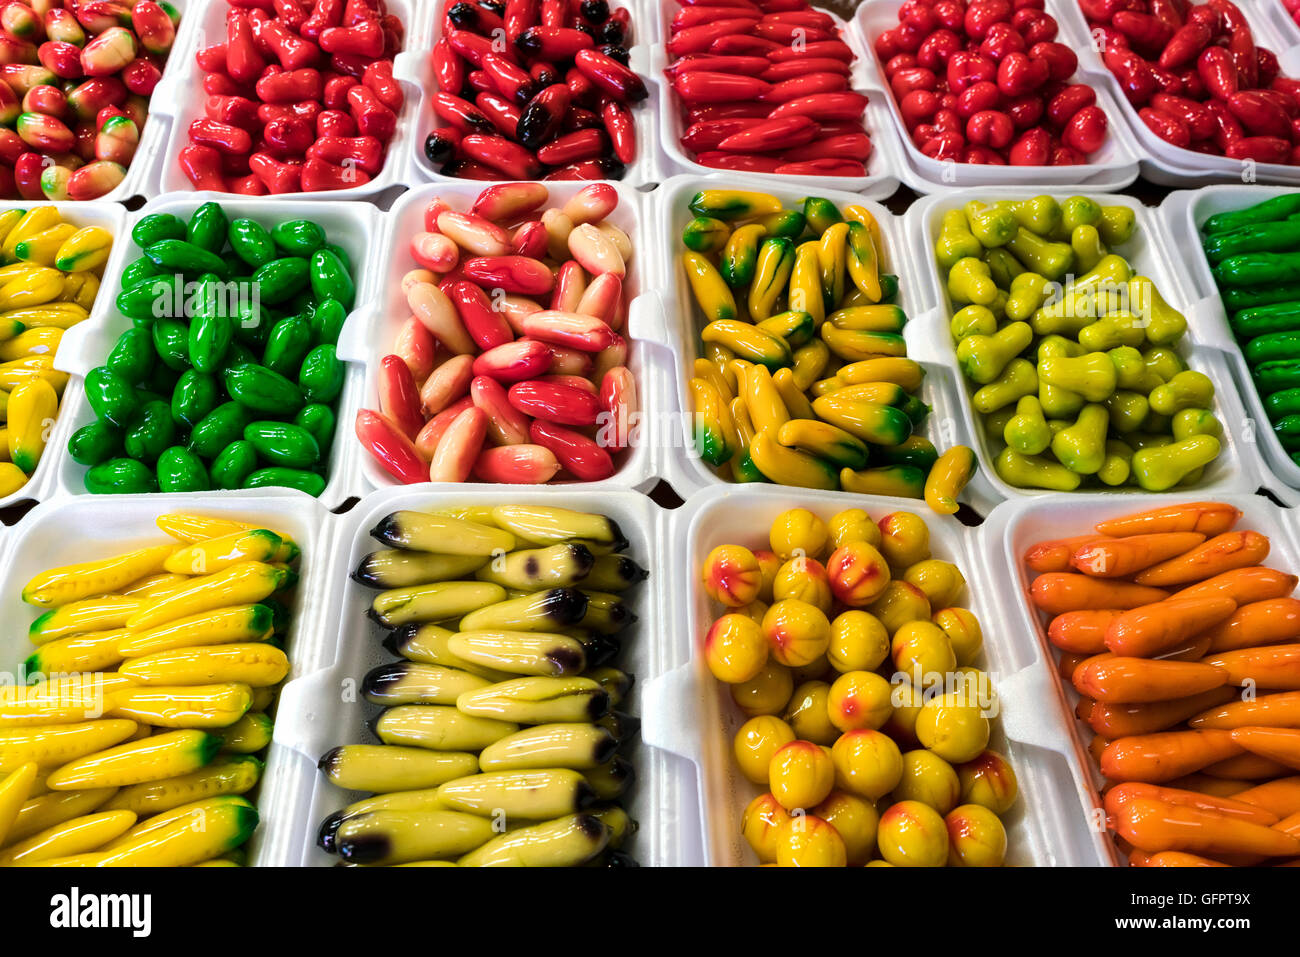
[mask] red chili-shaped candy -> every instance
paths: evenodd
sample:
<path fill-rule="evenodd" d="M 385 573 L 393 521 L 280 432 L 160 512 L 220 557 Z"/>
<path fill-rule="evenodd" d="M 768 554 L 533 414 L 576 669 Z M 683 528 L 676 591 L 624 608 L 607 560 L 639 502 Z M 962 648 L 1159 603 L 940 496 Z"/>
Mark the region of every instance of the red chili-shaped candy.
<path fill-rule="evenodd" d="M 425 420 L 421 408 L 420 395 L 410 371 L 402 358 L 396 355 L 387 355 L 381 360 L 378 378 L 378 387 L 380 410 L 407 438 L 413 440 L 423 427 Z"/>
<path fill-rule="evenodd" d="M 410 484 L 426 481 L 429 471 L 417 452 L 414 444 L 391 419 L 374 411 L 363 409 L 358 411 L 355 423 L 355 434 L 360 442 L 389 474 L 401 483 Z"/>
<path fill-rule="evenodd" d="M 549 371 L 552 361 L 552 350 L 545 343 L 530 339 L 519 339 L 482 353 L 473 361 L 473 372 L 475 376 L 486 376 L 506 384 L 535 378 Z"/>
<path fill-rule="evenodd" d="M 508 390 L 508 398 L 512 406 L 525 414 L 548 422 L 581 427 L 595 425 L 598 408 L 597 398 L 588 392 L 569 385 L 534 380 L 515 383 Z"/>

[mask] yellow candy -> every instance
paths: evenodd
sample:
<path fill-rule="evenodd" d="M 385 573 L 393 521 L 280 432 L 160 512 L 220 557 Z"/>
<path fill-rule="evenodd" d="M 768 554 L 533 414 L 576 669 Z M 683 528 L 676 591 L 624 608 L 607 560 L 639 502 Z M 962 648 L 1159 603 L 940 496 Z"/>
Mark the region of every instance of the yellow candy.
<path fill-rule="evenodd" d="M 769 771 L 771 792 L 784 809 L 810 808 L 818 804 L 830 794 L 835 782 L 835 768 L 831 758 L 821 746 L 809 741 L 796 740 L 782 746 L 772 756 Z"/>
<path fill-rule="evenodd" d="M 746 778 L 757 784 L 766 784 L 769 779 L 769 768 L 773 755 L 781 748 L 796 739 L 795 733 L 786 722 L 774 716 L 758 716 L 747 721 L 738 731 L 733 742 L 733 750 L 739 767 Z"/>
<path fill-rule="evenodd" d="M 769 647 L 758 624 L 752 618 L 738 614 L 727 614 L 713 623 L 705 637 L 705 657 L 711 672 L 717 679 L 729 684 L 736 684 L 748 681 L 757 676 L 767 661 Z"/>
<path fill-rule="evenodd" d="M 764 616 L 762 631 L 772 650 L 772 654 L 778 662 L 789 667 L 799 667 L 812 663 L 826 652 L 830 641 L 830 624 L 823 611 L 812 605 L 793 598 L 773 603 Z"/>

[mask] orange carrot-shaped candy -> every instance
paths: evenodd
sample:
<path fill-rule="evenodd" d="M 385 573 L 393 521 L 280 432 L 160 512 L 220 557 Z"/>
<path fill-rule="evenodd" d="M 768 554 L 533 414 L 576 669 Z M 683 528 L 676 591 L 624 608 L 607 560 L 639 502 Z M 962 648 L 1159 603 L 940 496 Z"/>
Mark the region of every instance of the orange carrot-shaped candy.
<path fill-rule="evenodd" d="M 1102 580 L 1075 573 L 1049 573 L 1038 576 L 1031 585 L 1030 596 L 1035 606 L 1054 616 L 1070 611 L 1113 608 L 1122 610 L 1156 602 L 1169 597 L 1169 593 L 1161 589 L 1119 581 Z"/>
<path fill-rule="evenodd" d="M 1166 783 L 1170 786 L 1218 797 L 1234 797 L 1252 788 L 1254 782 L 1215 778 L 1199 773 L 1193 773 Z"/>
<path fill-rule="evenodd" d="M 1265 695 L 1245 700 L 1232 700 L 1207 708 L 1187 720 L 1191 727 L 1229 730 L 1242 727 L 1281 727 L 1300 728 L 1300 690 Z"/>
<path fill-rule="evenodd" d="M 1151 657 L 1176 647 L 1206 629 L 1228 618 L 1237 608 L 1232 599 L 1217 597 L 1184 599 L 1172 598 L 1125 611 L 1114 619 L 1108 627 L 1105 636 L 1106 647 L 1117 654 L 1140 657 Z"/>
<path fill-rule="evenodd" d="M 1250 566 L 1227 571 L 1178 591 L 1174 597 L 1180 598 L 1201 597 L 1213 594 L 1231 598 L 1240 606 L 1290 595 L 1300 581 L 1300 577 L 1262 566 Z"/>
<path fill-rule="evenodd" d="M 1068 652 L 1091 655 L 1106 652 L 1105 633 L 1110 624 L 1121 612 L 1115 609 L 1101 610 L 1082 610 L 1063 613 L 1054 617 L 1048 628 L 1048 639 L 1057 647 Z"/>
<path fill-rule="evenodd" d="M 1300 837 L 1300 813 L 1294 813 L 1279 821 L 1273 825 L 1274 829 L 1281 831 L 1295 837 Z"/>
<path fill-rule="evenodd" d="M 1247 752 L 1208 766 L 1201 770 L 1207 775 L 1234 780 L 1268 780 L 1289 774 L 1292 769 L 1286 765 L 1260 755 Z"/>
<path fill-rule="evenodd" d="M 1188 697 L 1222 686 L 1226 680 L 1221 670 L 1196 662 L 1178 662 L 1117 656 L 1086 661 L 1074 672 L 1073 685 L 1079 693 L 1107 703 L 1136 703 L 1166 701 Z"/>
<path fill-rule="evenodd" d="M 1251 680 L 1258 689 L 1286 691 L 1300 689 L 1300 643 L 1249 648 L 1213 655 L 1203 659 L 1203 663 L 1224 670 L 1229 684 L 1242 685 Z"/>
<path fill-rule="evenodd" d="M 1235 728 L 1230 732 L 1234 741 L 1252 753 L 1295 769 L 1300 769 L 1300 729 L 1292 728 L 1252 727 Z"/>
<path fill-rule="evenodd" d="M 1139 782 L 1127 782 L 1108 789 L 1103 802 L 1108 815 L 1116 816 L 1123 804 L 1134 799 L 1147 798 L 1162 801 L 1169 804 L 1192 807 L 1221 813 L 1227 816 L 1271 827 L 1279 818 L 1267 810 L 1238 801 L 1171 787 Z"/>
<path fill-rule="evenodd" d="M 1227 504 L 1214 502 L 1199 502 L 1164 507 L 1100 522 L 1095 527 L 1098 533 L 1111 536 L 1128 536 L 1147 533 L 1178 532 L 1200 532 L 1207 536 L 1217 535 L 1229 530 L 1241 516 L 1240 510 Z"/>
<path fill-rule="evenodd" d="M 1170 731 L 1118 739 L 1108 746 L 1100 761 L 1102 774 L 1114 781 L 1140 781 L 1152 783 L 1164 783 L 1241 753 L 1244 749 L 1232 739 L 1232 732 L 1214 731 Z"/>
<path fill-rule="evenodd" d="M 1230 865 L 1199 855 L 1178 851 L 1165 851 L 1150 855 L 1143 855 L 1139 860 L 1134 857 L 1143 853 L 1136 850 L 1129 860 L 1131 866 L 1146 867 L 1229 867 Z"/>
<path fill-rule="evenodd" d="M 1024 564 L 1031 570 L 1039 573 L 1056 572 L 1064 572 L 1069 570 L 1071 557 L 1078 547 L 1090 543 L 1105 540 L 1104 536 L 1089 534 L 1068 538 L 1041 542 L 1029 547 L 1023 557 Z"/>
<path fill-rule="evenodd" d="M 1100 735 L 1095 735 L 1090 739 L 1087 750 L 1095 761 L 1100 762 L 1103 755 L 1108 746 L 1112 743 L 1111 740 Z"/>
<path fill-rule="evenodd" d="M 1209 652 L 1210 640 L 1207 636 L 1199 635 L 1193 637 L 1174 647 L 1161 652 L 1159 656 L 1160 660 L 1175 661 L 1198 662 Z"/>
<path fill-rule="evenodd" d="M 1263 808 L 1283 818 L 1300 813 L 1300 776 L 1291 776 L 1267 782 L 1240 792 L 1234 796 L 1237 800 Z"/>
<path fill-rule="evenodd" d="M 1169 729 L 1187 720 L 1189 716 L 1222 703 L 1236 696 L 1235 688 L 1219 687 L 1194 696 L 1150 703 L 1116 703 L 1094 702 L 1086 716 L 1079 715 L 1094 731 L 1112 738 L 1148 734 Z"/>
<path fill-rule="evenodd" d="M 1138 849 L 1149 852 L 1184 851 L 1202 855 L 1246 854 L 1284 857 L 1300 854 L 1300 839 L 1275 829 L 1203 809 L 1171 804 L 1148 798 L 1138 798 L 1123 804 L 1114 825 L 1116 832 Z"/>
<path fill-rule="evenodd" d="M 1060 657 L 1057 670 L 1059 675 L 1067 681 L 1072 681 L 1075 672 L 1079 666 L 1094 656 L 1069 653 L 1064 653 Z"/>
<path fill-rule="evenodd" d="M 1269 553 L 1270 543 L 1267 537 L 1257 532 L 1246 530 L 1225 533 L 1212 538 L 1182 555 L 1150 567 L 1134 576 L 1134 581 L 1140 584 L 1158 587 L 1173 586 L 1201 581 L 1229 570 L 1260 564 Z"/>
<path fill-rule="evenodd" d="M 1104 578 L 1124 578 L 1163 561 L 1184 554 L 1205 541 L 1205 536 L 1197 532 L 1170 532 L 1166 533 L 1146 534 L 1114 539 L 1102 539 L 1079 546 L 1070 557 L 1070 566 L 1087 575 Z"/>
<path fill-rule="evenodd" d="M 1288 597 L 1250 603 L 1237 609 L 1232 615 L 1209 630 L 1211 650 L 1217 652 L 1300 640 L 1300 600 Z"/>

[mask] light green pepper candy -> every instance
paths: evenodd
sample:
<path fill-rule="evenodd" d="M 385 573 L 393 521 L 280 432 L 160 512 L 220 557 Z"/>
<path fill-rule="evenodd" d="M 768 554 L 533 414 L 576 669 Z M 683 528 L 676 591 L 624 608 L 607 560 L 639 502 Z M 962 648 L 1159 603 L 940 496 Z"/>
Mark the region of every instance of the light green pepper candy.
<path fill-rule="evenodd" d="M 1211 435 L 1197 435 L 1159 447 L 1145 447 L 1136 452 L 1132 461 L 1133 474 L 1139 485 L 1147 491 L 1164 491 L 1190 479 L 1195 479 L 1194 474 L 1214 460 L 1218 455 L 1221 447 L 1218 439 Z"/>
<path fill-rule="evenodd" d="M 1050 356 L 1039 360 L 1038 374 L 1041 381 L 1079 393 L 1088 402 L 1102 402 L 1115 391 L 1117 383 L 1116 369 L 1105 352 L 1091 352 L 1079 357 L 1061 356 Z"/>
<path fill-rule="evenodd" d="M 832 201 L 826 198 L 813 196 L 805 198 L 803 213 L 808 226 L 815 235 L 819 237 L 827 228 L 836 223 L 844 221 L 842 214 Z"/>
<path fill-rule="evenodd" d="M 1103 484 L 1113 487 L 1123 486 L 1128 480 L 1131 473 L 1131 463 L 1134 453 L 1132 449 L 1122 441 L 1111 439 L 1106 442 L 1106 456 L 1102 466 L 1095 475 Z"/>
<path fill-rule="evenodd" d="M 1148 417 L 1149 403 L 1146 394 L 1121 388 L 1106 400 L 1105 404 L 1109 412 L 1110 425 L 1113 430 L 1122 434 L 1126 434 L 1136 431 L 1143 426 Z"/>
<path fill-rule="evenodd" d="M 1187 328 L 1187 321 L 1184 315 L 1164 300 L 1155 285 L 1148 277 L 1136 275 L 1129 280 L 1128 287 L 1129 308 L 1147 320 L 1146 336 L 1152 344 L 1159 346 L 1173 345 L 1181 339 Z"/>
<path fill-rule="evenodd" d="M 1024 455 L 1037 455 L 1047 450 L 1052 440 L 1052 434 L 1037 396 L 1027 395 L 1018 400 L 1015 413 L 1007 422 L 1001 434 L 1006 444 Z"/>
<path fill-rule="evenodd" d="M 1077 195 L 1066 198 L 1061 204 L 1061 230 L 1070 236 L 1079 226 L 1091 226 L 1095 227 L 1102 217 L 1102 208 L 1096 201 L 1086 197 Z"/>
<path fill-rule="evenodd" d="M 1070 235 L 1070 244 L 1076 256 L 1076 268 L 1086 271 L 1091 271 L 1109 252 L 1102 242 L 1098 231 L 1093 225 L 1079 225 L 1074 228 Z"/>
<path fill-rule="evenodd" d="M 940 231 L 935 243 L 936 260 L 941 268 L 950 269 L 963 258 L 978 257 L 983 254 L 983 246 L 969 230 L 965 214 L 958 208 L 946 212 L 942 217 Z"/>
<path fill-rule="evenodd" d="M 1173 350 L 1166 347 L 1152 346 L 1142 354 L 1149 374 L 1159 379 L 1159 383 L 1166 383 L 1179 373 L 1187 370 L 1187 366 L 1180 356 Z"/>
<path fill-rule="evenodd" d="M 961 339 L 956 351 L 958 362 L 967 378 L 982 385 L 992 382 L 999 377 L 1009 362 L 1027 348 L 1033 340 L 1032 330 L 1027 323 L 1011 323 L 991 336 L 981 335 L 971 335 Z"/>
<path fill-rule="evenodd" d="M 1003 288 L 998 288 L 995 299 L 986 306 L 993 314 L 995 318 L 1000 324 L 1006 320 L 1005 308 L 1008 296 L 1007 292 Z"/>
<path fill-rule="evenodd" d="M 1006 247 L 1026 268 L 1054 281 L 1062 279 L 1074 267 L 1075 261 L 1074 251 L 1069 245 L 1048 240 L 1022 226 Z"/>
<path fill-rule="evenodd" d="M 1012 211 L 1022 227 L 1042 236 L 1046 236 L 1056 231 L 1062 222 L 1062 210 L 1057 201 L 1049 195 L 1039 195 L 1028 200 L 1016 201 L 1003 201 L 996 204 Z"/>
<path fill-rule="evenodd" d="M 987 263 L 972 257 L 966 257 L 957 262 L 948 272 L 947 287 L 954 304 L 973 303 L 987 305 L 993 302 L 997 293 L 997 287 L 991 277 L 991 272 Z"/>
<path fill-rule="evenodd" d="M 1135 228 L 1135 213 L 1130 207 L 1113 205 L 1102 207 L 1100 221 L 1096 224 L 1104 244 L 1112 247 L 1126 243 L 1133 235 Z"/>
<path fill-rule="evenodd" d="M 1046 489 L 1056 491 L 1075 491 L 1081 483 L 1081 476 L 1060 464 L 1041 456 L 1026 456 L 1009 447 L 1001 452 L 995 460 L 995 470 L 1001 479 L 1014 487 Z"/>
<path fill-rule="evenodd" d="M 1009 290 L 1015 277 L 1025 272 L 1018 260 L 1003 248 L 993 248 L 986 251 L 983 258 L 989 264 L 992 277 L 1000 290 Z"/>
<path fill-rule="evenodd" d="M 1109 411 L 1104 405 L 1091 404 L 1084 407 L 1074 424 L 1056 433 L 1051 440 L 1052 453 L 1062 465 L 1081 474 L 1094 474 L 1102 467 L 1106 456 L 1105 442 L 1109 424 Z"/>
<path fill-rule="evenodd" d="M 1039 378 L 1038 397 L 1046 415 L 1054 417 L 1074 416 L 1080 411 L 1085 403 L 1083 396 L 1072 390 L 1050 384 Z M 1077 357 L 1083 354 L 1082 347 L 1061 335 L 1048 335 L 1039 342 L 1036 355 L 1039 362 L 1052 357 Z"/>
<path fill-rule="evenodd" d="M 1004 206 L 987 206 L 982 202 L 973 200 L 965 204 L 964 209 L 969 230 L 983 246 L 990 249 L 1003 246 L 1014 237 L 1019 226 L 1019 222 L 1014 213 Z"/>
<path fill-rule="evenodd" d="M 959 341 L 971 335 L 990 336 L 997 332 L 997 320 L 993 313 L 987 306 L 972 304 L 964 307 L 956 312 L 950 321 L 950 331 L 955 341 Z"/>
<path fill-rule="evenodd" d="M 1089 351 L 1105 351 L 1122 346 L 1138 347 L 1146 342 L 1145 320 L 1131 312 L 1119 311 L 1108 314 L 1079 330 L 1078 338 L 1079 344 Z"/>
<path fill-rule="evenodd" d="M 987 414 L 991 413 L 1017 402 L 1021 397 L 1038 392 L 1039 380 L 1033 363 L 1023 358 L 1015 358 L 1010 361 L 996 380 L 985 385 L 973 394 L 972 404 L 976 411 Z"/>
<path fill-rule="evenodd" d="M 1007 405 L 985 416 L 983 422 L 985 433 L 991 443 L 995 443 L 999 441 L 1004 441 L 1004 433 L 1007 425 L 1016 413 L 1016 407 L 1012 405 Z"/>
<path fill-rule="evenodd" d="M 1127 435 L 1124 440 L 1136 450 L 1155 448 L 1159 448 L 1170 444 L 1174 441 L 1171 435 L 1148 431 Z"/>
<path fill-rule="evenodd" d="M 1134 347 L 1122 346 L 1106 351 L 1117 371 L 1117 384 L 1120 389 L 1141 392 L 1144 396 L 1162 382 L 1152 380 L 1149 375 L 1145 362 L 1140 352 Z"/>
<path fill-rule="evenodd" d="M 1209 409 L 1189 408 L 1176 413 L 1171 420 L 1171 429 L 1174 439 L 1179 441 L 1197 435 L 1210 435 L 1216 438 L 1221 438 L 1223 431 L 1222 425 Z"/>
<path fill-rule="evenodd" d="M 1158 387 L 1151 392 L 1149 398 L 1151 408 L 1157 413 L 1171 416 L 1185 409 L 1194 408 L 1204 409 L 1210 406 L 1214 393 L 1212 381 L 1202 373 L 1190 370 L 1179 373 L 1163 385 Z"/>
<path fill-rule="evenodd" d="M 1034 272 L 1022 271 L 1011 280 L 1005 310 L 1007 318 L 1016 321 L 1029 320 L 1043 304 L 1052 286 L 1049 280 Z"/>

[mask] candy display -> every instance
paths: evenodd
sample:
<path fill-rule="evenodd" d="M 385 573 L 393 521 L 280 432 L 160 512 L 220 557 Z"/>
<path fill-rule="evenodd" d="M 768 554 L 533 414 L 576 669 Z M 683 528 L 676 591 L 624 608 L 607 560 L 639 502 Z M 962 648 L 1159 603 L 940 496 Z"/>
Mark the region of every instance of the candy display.
<path fill-rule="evenodd" d="M 610 219 L 621 199 L 611 184 L 588 184 L 557 206 L 543 183 L 510 183 L 484 188 L 467 212 L 456 211 L 438 197 L 425 207 L 422 230 L 401 251 L 416 268 L 401 279 L 410 313 L 379 367 L 379 410 L 361 409 L 355 423 L 356 437 L 391 477 L 402 483 L 480 481 L 537 484 L 553 480 L 597 481 L 612 476 L 625 456 L 638 406 L 636 381 L 628 367 L 628 343 L 621 333 L 627 313 L 623 286 L 633 262 L 632 239 Z"/>
<path fill-rule="evenodd" d="M 1300 27 L 1300 2 L 1297 0 L 1278 0 L 1295 23 Z"/>
<path fill-rule="evenodd" d="M 851 67 L 857 57 L 834 18 L 800 0 L 726 0 L 717 4 L 680 0 L 681 8 L 672 16 L 665 44 L 669 62 L 665 72 L 681 117 L 680 147 L 700 165 L 716 169 L 788 176 L 864 177 L 874 146 L 862 123 L 869 96 L 853 89 Z"/>
<path fill-rule="evenodd" d="M 1300 856 L 1300 720 L 1295 709 L 1300 682 L 1300 604 L 1294 596 L 1297 576 L 1267 565 L 1271 543 L 1267 534 L 1241 526 L 1242 510 L 1221 502 L 1187 502 L 1105 519 L 1088 530 L 1075 524 L 1059 526 L 1069 537 L 1036 543 L 1023 554 L 1032 606 L 1041 613 L 1048 640 L 1059 650 L 1059 673 L 1078 695 L 1076 713 L 1105 783 L 1102 804 L 1118 850 L 1135 866 L 1248 866 Z"/>
<path fill-rule="evenodd" d="M 1214 386 L 1208 375 L 1189 368 L 1177 349 L 1188 324 L 1183 314 L 1167 303 L 1150 278 L 1137 273 L 1122 253 L 1136 233 L 1134 209 L 1082 196 L 1057 199 L 1046 195 L 1016 201 L 972 201 L 942 213 L 932 248 L 952 309 L 950 327 L 958 365 L 969 385 L 972 407 L 982 420 L 996 474 L 1011 487 L 1071 492 L 1082 487 L 1111 488 L 1134 485 L 1151 492 L 1196 484 L 1220 452 L 1223 427 L 1214 413 Z"/>
<path fill-rule="evenodd" d="M 243 848 L 260 822 L 252 796 L 264 769 L 261 756 L 270 744 L 277 688 L 290 669 L 283 642 L 290 627 L 299 548 L 289 536 L 235 520 L 192 513 L 167 513 L 156 524 L 170 538 L 120 554 L 48 570 L 23 585 L 22 601 L 41 612 L 28 629 L 35 649 L 21 670 L 22 683 L 4 686 L 0 702 L 0 866 L 191 866 L 208 862 L 237 865 L 247 859 Z"/>
<path fill-rule="evenodd" d="M 1300 136 L 1292 122 L 1300 108 L 1300 80 L 1282 74 L 1276 53 L 1259 44 L 1244 13 L 1232 0 L 1210 0 L 1201 4 L 1139 0 L 1076 0 L 1094 36 L 1102 38 L 1101 57 L 1145 127 L 1164 142 L 1191 152 L 1271 164 L 1300 165 Z M 1195 166 L 1194 155 L 1180 161 Z"/>
<path fill-rule="evenodd" d="M 696 448 L 701 458 L 730 479 L 925 498 L 946 514 L 957 511 L 957 497 L 974 469 L 974 455 L 960 447 L 942 456 L 918 430 L 931 410 L 917 395 L 926 370 L 908 357 L 903 329 L 908 317 L 895 301 L 900 280 L 884 270 L 886 251 L 878 222 L 864 205 L 839 208 L 828 198 L 813 196 L 790 208 L 772 194 L 714 187 L 694 194 L 689 209 L 695 216 L 682 230 L 680 264 L 702 319 L 702 357 L 695 361 L 689 384 Z"/>
<path fill-rule="evenodd" d="M 122 183 L 133 160 L 148 116 L 150 97 L 161 79 L 181 15 L 170 3 L 141 0 L 128 4 L 108 0 L 32 3 L 11 0 L 0 15 L 0 46 L 4 51 L 0 74 L 0 139 L 5 145 L 0 161 L 0 196 L 33 200 L 90 200 L 109 193 Z"/>
<path fill-rule="evenodd" d="M 227 0 L 224 40 L 197 50 L 196 61 L 203 73 L 204 111 L 188 125 L 188 145 L 180 149 L 176 161 L 195 189 L 254 195 L 329 191 L 363 186 L 382 171 L 405 96 L 393 73 L 393 58 L 403 47 L 405 29 L 400 17 L 388 12 L 384 0 L 289 0 L 252 4 Z"/>
<path fill-rule="evenodd" d="M 434 128 L 424 140 L 424 156 L 443 175 L 479 180 L 534 179 L 589 180 L 623 178 L 625 168 L 638 157 L 635 112 L 649 94 L 644 81 L 629 65 L 634 26 L 630 7 L 601 0 L 516 0 L 506 3 L 452 1 L 438 4 L 442 20 L 430 55 L 435 89 L 430 91 Z"/>
<path fill-rule="evenodd" d="M 306 219 L 231 217 L 218 202 L 206 202 L 185 219 L 169 212 L 151 213 L 135 222 L 130 235 L 141 255 L 124 268 L 116 309 L 134 324 L 119 337 L 102 364 L 86 374 L 85 395 L 96 420 L 75 431 L 68 444 L 68 454 L 87 469 L 83 482 L 90 493 L 195 491 L 286 486 L 317 496 L 325 489 L 335 423 L 335 405 L 346 375 L 334 347 L 357 294 L 350 257 L 317 223 Z"/>
<path fill-rule="evenodd" d="M 629 544 L 618 524 L 602 515 L 546 506 L 509 504 L 426 511 L 399 510 L 384 517 L 369 533 L 383 548 L 364 556 L 351 575 L 356 582 L 375 590 L 368 616 L 388 632 L 383 646 L 400 658 L 372 669 L 361 682 L 361 694 L 380 710 L 369 725 L 380 744 L 344 743 L 321 756 L 319 768 L 328 781 L 349 792 L 372 792 L 321 821 L 318 845 L 350 865 L 573 866 L 637 866 L 622 850 L 638 827 L 620 803 L 635 781 L 636 766 L 630 758 L 640 721 L 627 711 L 634 677 L 618 668 L 623 632 L 637 619 L 630 592 L 648 572 L 623 553 Z"/>
<path fill-rule="evenodd" d="M 1085 164 L 1107 139 L 1108 120 L 1092 86 L 1075 75 L 1079 63 L 1073 48 L 1057 39 L 1058 25 L 1041 0 L 907 0 L 898 10 L 898 24 L 874 37 L 874 49 L 911 142 L 928 158 L 959 163 L 1023 166 L 1065 166 Z"/>
<path fill-rule="evenodd" d="M 87 319 L 97 297 L 101 279 L 114 237 L 106 227 L 69 222 L 56 206 L 38 206 L 27 210 L 15 208 L 0 212 L 0 258 L 4 277 L 0 290 L 0 433 L 0 498 L 15 494 L 27 484 L 43 457 L 68 376 L 53 368 L 53 359 L 65 330 Z"/>
<path fill-rule="evenodd" d="M 705 593 L 723 607 L 698 646 L 712 676 L 729 686 L 734 705 L 747 718 L 734 737 L 734 757 L 743 777 L 765 791 L 750 801 L 742 821 L 743 836 L 761 864 L 788 866 L 1000 866 L 1008 846 L 1001 818 L 1017 803 L 1018 785 L 1011 764 L 988 744 L 996 730 L 997 698 L 990 677 L 976 666 L 982 661 L 982 632 L 976 615 L 959 605 L 967 582 L 955 564 L 932 556 L 926 520 L 911 512 L 892 512 L 875 520 L 862 509 L 848 508 L 826 518 L 801 506 L 777 514 L 766 541 L 716 546 L 698 571 Z"/>

